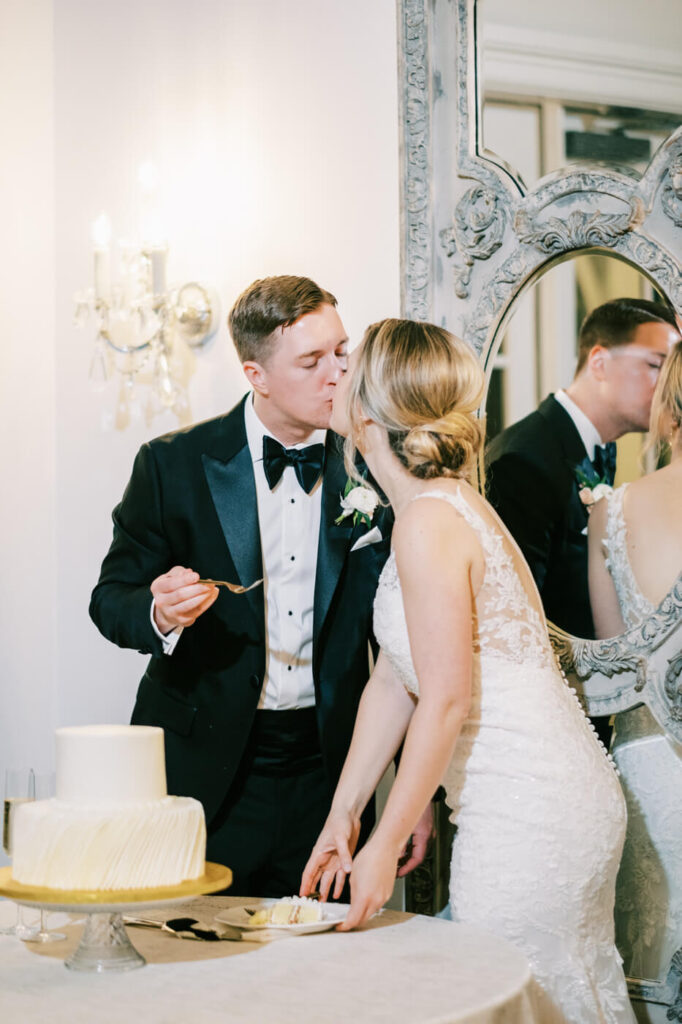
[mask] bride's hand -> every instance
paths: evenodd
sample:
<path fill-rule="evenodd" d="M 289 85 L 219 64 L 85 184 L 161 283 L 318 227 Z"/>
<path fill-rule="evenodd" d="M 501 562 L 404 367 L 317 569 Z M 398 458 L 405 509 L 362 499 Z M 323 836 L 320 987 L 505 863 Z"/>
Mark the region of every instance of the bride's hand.
<path fill-rule="evenodd" d="M 350 814 L 332 810 L 314 847 L 303 873 L 299 894 L 305 896 L 318 889 L 322 900 L 327 901 L 333 881 L 334 883 L 333 898 L 338 899 L 342 892 L 346 877 L 352 870 L 352 856 L 356 847 L 360 830 L 360 819 Z"/>
<path fill-rule="evenodd" d="M 392 894 L 395 881 L 398 856 L 398 851 L 393 851 L 377 844 L 374 840 L 370 840 L 363 848 L 353 862 L 350 881 L 351 891 L 351 907 L 346 919 L 337 927 L 337 931 L 346 931 L 360 926 L 385 904 Z"/>

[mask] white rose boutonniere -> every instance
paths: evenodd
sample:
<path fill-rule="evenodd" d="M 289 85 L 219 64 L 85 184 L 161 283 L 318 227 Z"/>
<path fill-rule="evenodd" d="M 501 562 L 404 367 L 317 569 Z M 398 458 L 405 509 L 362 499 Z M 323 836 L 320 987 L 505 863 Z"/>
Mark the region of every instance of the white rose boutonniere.
<path fill-rule="evenodd" d="M 585 506 L 588 512 L 590 512 L 594 504 L 612 492 L 613 488 L 609 485 L 605 483 L 599 483 L 593 488 L 583 486 L 579 491 L 579 496 L 581 501 Z"/>
<path fill-rule="evenodd" d="M 337 525 L 349 516 L 353 516 L 353 525 L 357 525 L 360 521 L 369 527 L 379 501 L 379 497 L 373 489 L 363 484 L 359 484 L 348 478 L 341 500 L 342 512 L 335 521 Z"/>

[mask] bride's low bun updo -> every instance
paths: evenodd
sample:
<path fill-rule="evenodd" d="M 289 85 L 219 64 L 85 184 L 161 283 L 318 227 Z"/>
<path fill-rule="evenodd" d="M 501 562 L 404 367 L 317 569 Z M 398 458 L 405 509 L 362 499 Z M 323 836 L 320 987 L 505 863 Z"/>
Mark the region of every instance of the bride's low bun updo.
<path fill-rule="evenodd" d="M 370 326 L 365 334 L 349 390 L 347 411 L 350 427 L 346 448 L 347 462 L 352 459 L 364 416 L 386 429 L 391 449 L 402 464 L 415 476 L 425 479 L 437 477 L 466 477 L 471 475 L 483 444 L 484 428 L 476 413 L 483 397 L 484 377 L 475 355 L 469 346 L 443 328 L 428 323 L 406 320 L 388 319 Z"/>
<path fill-rule="evenodd" d="M 390 443 L 397 456 L 414 475 L 421 478 L 468 475 L 476 461 L 482 442 L 482 424 L 469 413 L 456 411 L 432 424 L 411 428 L 404 436 L 389 434 Z"/>

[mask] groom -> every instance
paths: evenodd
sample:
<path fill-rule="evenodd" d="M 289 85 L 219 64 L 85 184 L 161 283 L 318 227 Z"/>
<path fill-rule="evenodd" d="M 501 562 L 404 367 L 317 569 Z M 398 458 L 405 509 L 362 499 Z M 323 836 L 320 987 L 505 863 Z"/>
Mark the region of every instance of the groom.
<path fill-rule="evenodd" d="M 338 437 L 327 430 L 335 387 L 347 365 L 347 337 L 332 295 L 304 277 L 280 276 L 256 281 L 239 297 L 229 316 L 230 330 L 252 392 L 226 415 L 151 441 L 140 448 L 124 498 L 113 512 L 114 536 L 91 600 L 90 614 L 102 633 L 116 644 L 152 655 L 138 690 L 132 722 L 164 727 L 169 793 L 197 797 L 204 805 L 208 831 L 207 857 L 233 868 L 232 895 L 289 895 L 298 891 L 301 872 L 325 819 L 350 742 L 359 700 L 369 672 L 368 658 L 373 596 L 389 547 L 392 516 L 380 505 L 372 521 L 373 531 L 349 517 L 337 523 L 346 477 Z M 257 586 L 241 595 L 199 581 L 207 578 Z M 421 859 L 428 822 L 415 845 L 410 867 Z M 363 837 L 372 825 L 372 809 L 363 823 Z"/>
<path fill-rule="evenodd" d="M 580 328 L 577 366 L 572 384 L 545 399 L 536 411 L 504 430 L 490 444 L 486 452 L 487 495 L 519 545 L 538 585 L 547 617 L 568 632 L 584 638 L 593 638 L 594 632 L 588 589 L 586 528 L 589 508 L 581 492 L 584 482 L 613 484 L 616 452 L 615 440 L 629 431 L 647 431 L 653 393 L 660 369 L 672 344 L 680 337 L 673 311 L 662 304 L 638 298 L 620 298 L 597 307 L 585 319 Z"/>

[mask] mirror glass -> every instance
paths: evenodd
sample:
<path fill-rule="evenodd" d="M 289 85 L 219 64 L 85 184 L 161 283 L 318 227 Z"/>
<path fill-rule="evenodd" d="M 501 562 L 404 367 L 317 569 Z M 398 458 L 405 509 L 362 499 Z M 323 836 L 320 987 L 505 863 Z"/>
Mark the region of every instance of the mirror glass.
<path fill-rule="evenodd" d="M 629 297 L 662 300 L 650 282 L 634 265 L 605 252 L 579 254 L 553 266 L 513 303 L 511 314 L 491 351 L 486 369 L 488 388 L 486 404 L 488 445 L 503 430 L 535 411 L 547 396 L 571 384 L 575 371 L 579 328 L 586 314 L 611 299 Z M 615 486 L 631 481 L 656 468 L 654 454 L 646 448 L 647 434 L 630 432 L 618 439 Z M 563 602 L 548 598 L 545 603 L 548 617 L 567 632 L 590 638 L 591 632 L 577 628 L 575 619 L 563 619 L 559 609 Z M 573 540 L 578 545 L 587 543 L 580 538 L 582 519 Z"/>
<path fill-rule="evenodd" d="M 482 79 L 483 145 L 486 154 L 494 154 L 519 172 L 527 188 L 533 187 L 541 176 L 574 163 L 595 162 L 641 175 L 661 143 L 680 124 L 680 110 L 655 109 L 653 105 L 629 105 L 604 100 L 603 81 L 598 71 L 590 79 L 589 56 L 598 64 L 623 65 L 630 50 L 635 50 L 652 32 L 661 33 L 659 47 L 666 48 L 665 17 L 658 26 L 649 5 L 633 4 L 617 26 L 609 5 L 591 5 L 586 13 L 583 0 L 567 5 L 548 5 L 537 0 L 523 0 L 510 6 L 505 0 L 477 0 L 477 20 Z M 634 101 L 640 90 L 624 81 L 622 95 L 632 91 Z"/>

